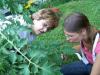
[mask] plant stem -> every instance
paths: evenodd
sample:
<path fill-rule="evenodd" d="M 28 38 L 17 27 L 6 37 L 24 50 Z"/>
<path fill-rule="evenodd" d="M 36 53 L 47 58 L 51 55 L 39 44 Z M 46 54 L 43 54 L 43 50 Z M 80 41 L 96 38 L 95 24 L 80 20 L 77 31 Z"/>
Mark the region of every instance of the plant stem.
<path fill-rule="evenodd" d="M 14 45 L 12 41 L 11 41 L 1 32 L 0 31 L 1 36 L 9 42 L 7 43 L 10 43 L 18 53 L 20 53 L 28 62 L 41 69 L 44 69 L 38 65 L 34 63 L 23 54 L 20 50 L 21 49 L 19 49 Z"/>

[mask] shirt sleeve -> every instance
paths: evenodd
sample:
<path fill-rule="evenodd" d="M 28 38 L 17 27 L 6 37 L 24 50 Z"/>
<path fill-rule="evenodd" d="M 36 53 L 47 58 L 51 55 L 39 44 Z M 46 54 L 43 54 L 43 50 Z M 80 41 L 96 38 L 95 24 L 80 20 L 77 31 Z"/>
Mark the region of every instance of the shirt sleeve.
<path fill-rule="evenodd" d="M 25 31 L 22 31 L 18 33 L 18 34 L 20 38 L 21 39 L 25 39 L 29 41 L 27 42 L 33 42 L 31 41 L 35 40 L 36 36 L 29 32 Z"/>
<path fill-rule="evenodd" d="M 96 54 L 100 54 L 100 42 L 98 42 L 96 46 L 95 51 Z"/>

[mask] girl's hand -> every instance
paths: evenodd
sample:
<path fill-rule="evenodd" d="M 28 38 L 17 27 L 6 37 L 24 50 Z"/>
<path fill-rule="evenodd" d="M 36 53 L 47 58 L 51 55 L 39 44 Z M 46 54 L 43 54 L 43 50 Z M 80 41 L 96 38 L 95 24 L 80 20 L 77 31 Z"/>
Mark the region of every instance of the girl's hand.
<path fill-rule="evenodd" d="M 96 60 L 93 65 L 92 70 L 90 75 L 100 75 L 100 54 L 97 54 L 96 56 Z"/>
<path fill-rule="evenodd" d="M 68 56 L 63 53 L 61 53 L 61 59 L 64 61 L 68 59 Z"/>

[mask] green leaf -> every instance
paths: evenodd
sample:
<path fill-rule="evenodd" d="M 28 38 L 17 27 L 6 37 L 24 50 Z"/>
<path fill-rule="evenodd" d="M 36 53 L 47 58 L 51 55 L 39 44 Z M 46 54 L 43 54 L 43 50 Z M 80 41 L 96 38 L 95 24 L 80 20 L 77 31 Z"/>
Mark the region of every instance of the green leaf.
<path fill-rule="evenodd" d="M 16 61 L 17 57 L 15 52 L 11 52 L 11 54 L 9 54 L 9 59 L 12 64 L 14 64 Z"/>
<path fill-rule="evenodd" d="M 30 18 L 28 13 L 26 12 L 24 12 L 23 15 L 24 20 L 28 23 L 31 24 L 33 23 L 31 18 Z"/>
<path fill-rule="evenodd" d="M 20 73 L 22 75 L 30 75 L 30 71 L 28 65 L 27 64 L 23 64 L 18 67 L 23 69 L 20 71 Z"/>
<path fill-rule="evenodd" d="M 25 46 L 27 44 L 27 40 L 26 40 L 20 39 L 22 40 L 17 41 L 17 47 L 21 48 Z"/>
<path fill-rule="evenodd" d="M 0 49 L 0 53 L 6 54 L 6 55 L 11 53 L 5 48 L 3 47 L 1 48 Z"/>
<path fill-rule="evenodd" d="M 13 68 L 8 71 L 10 72 L 6 74 L 10 75 L 18 75 L 16 71 L 16 69 L 13 69 Z"/>
<path fill-rule="evenodd" d="M 17 55 L 17 61 L 19 62 L 23 61 L 24 58 L 20 55 Z"/>
<path fill-rule="evenodd" d="M 0 53 L 0 75 L 7 75 L 5 74 L 7 71 L 8 68 L 9 70 L 10 65 L 7 59 L 7 56 L 4 55 Z"/>
<path fill-rule="evenodd" d="M 38 73 L 39 69 L 38 71 L 38 67 L 34 66 L 31 67 L 31 72 L 35 74 Z"/>
<path fill-rule="evenodd" d="M 21 13 L 23 12 L 23 6 L 20 4 L 18 4 L 18 12 Z"/>
<path fill-rule="evenodd" d="M 5 16 L 4 15 L 0 13 L 0 19 L 3 20 L 5 19 Z"/>
<path fill-rule="evenodd" d="M 36 12 L 37 11 L 37 7 L 36 9 L 33 5 L 30 9 L 32 12 Z"/>
<path fill-rule="evenodd" d="M 33 50 L 29 50 L 27 54 L 28 56 L 29 57 L 34 59 L 34 58 L 38 59 L 43 58 L 46 56 L 46 52 L 44 52 L 39 50 L 35 51 Z"/>
<path fill-rule="evenodd" d="M 51 67 L 51 64 L 50 66 L 47 62 L 42 65 L 41 75 L 53 75 L 53 71 Z"/>
<path fill-rule="evenodd" d="M 3 8 L 4 4 L 5 4 L 5 0 L 1 0 L 0 4 L 0 8 Z"/>

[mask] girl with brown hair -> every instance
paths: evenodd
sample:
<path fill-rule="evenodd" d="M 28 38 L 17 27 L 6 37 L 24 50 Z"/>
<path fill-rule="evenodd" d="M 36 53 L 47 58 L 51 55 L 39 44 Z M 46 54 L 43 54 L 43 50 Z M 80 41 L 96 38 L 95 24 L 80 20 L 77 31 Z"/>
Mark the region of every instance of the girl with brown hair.
<path fill-rule="evenodd" d="M 64 75 L 100 75 L 100 70 L 99 72 L 100 68 L 100 36 L 99 32 L 92 27 L 87 17 L 82 13 L 76 12 L 77 13 L 73 13 L 66 17 L 64 21 L 64 33 L 66 37 L 69 42 L 80 42 L 80 46 L 78 48 L 82 55 L 82 56 L 81 60 L 73 62 L 74 63 L 67 64 L 62 66 L 61 71 L 63 74 Z"/>

